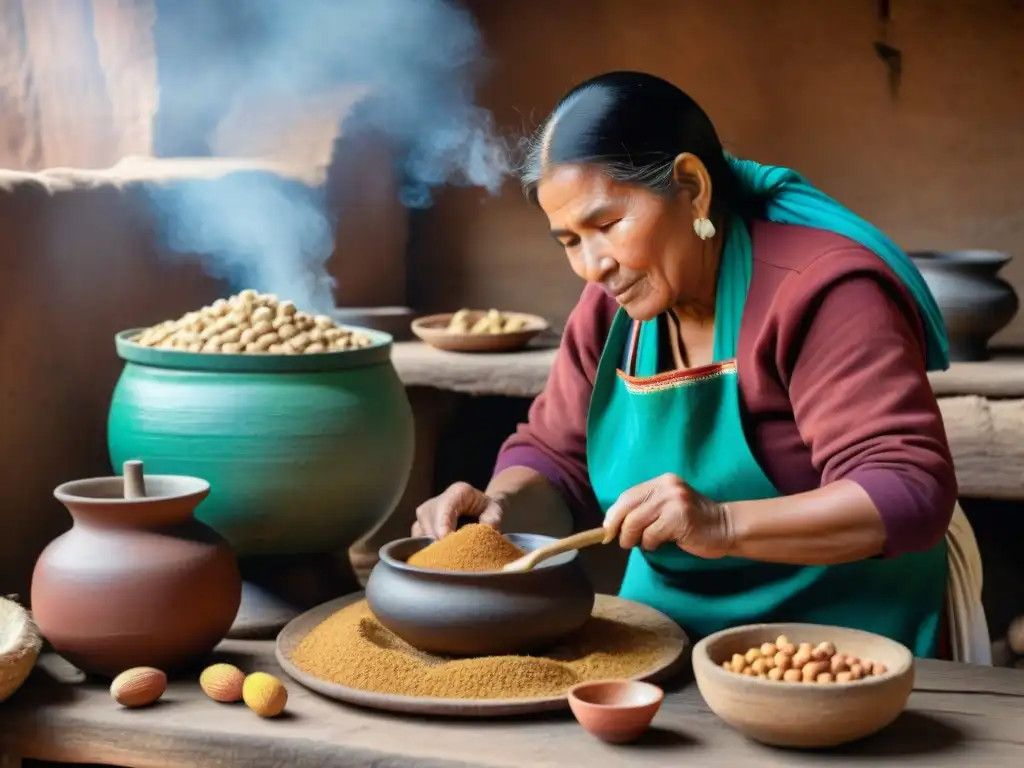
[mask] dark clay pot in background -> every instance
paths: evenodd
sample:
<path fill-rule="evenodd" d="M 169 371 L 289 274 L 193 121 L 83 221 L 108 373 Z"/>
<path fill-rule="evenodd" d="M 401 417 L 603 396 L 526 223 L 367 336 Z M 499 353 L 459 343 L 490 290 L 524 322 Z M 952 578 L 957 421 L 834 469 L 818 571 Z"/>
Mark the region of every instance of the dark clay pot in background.
<path fill-rule="evenodd" d="M 146 475 L 147 497 L 139 499 L 124 499 L 122 477 L 96 478 L 64 483 L 55 490 L 55 496 L 70 511 L 74 526 L 45 549 L 36 564 L 31 589 L 31 606 L 40 631 L 56 651 L 85 672 L 111 677 L 132 666 L 151 666 L 170 672 L 199 660 L 225 637 L 237 613 L 241 596 L 241 581 L 235 555 L 225 540 L 193 516 L 196 506 L 209 494 L 207 481 L 185 476 Z"/>
<path fill-rule="evenodd" d="M 998 272 L 1011 260 L 1011 256 L 1002 252 L 981 250 L 913 252 L 908 254 L 921 273 L 934 296 L 946 323 L 949 340 L 951 360 L 957 362 L 985 360 L 989 358 L 988 343 L 993 336 L 1009 324 L 1019 310 L 1019 299 L 1011 285 L 998 276 Z"/>

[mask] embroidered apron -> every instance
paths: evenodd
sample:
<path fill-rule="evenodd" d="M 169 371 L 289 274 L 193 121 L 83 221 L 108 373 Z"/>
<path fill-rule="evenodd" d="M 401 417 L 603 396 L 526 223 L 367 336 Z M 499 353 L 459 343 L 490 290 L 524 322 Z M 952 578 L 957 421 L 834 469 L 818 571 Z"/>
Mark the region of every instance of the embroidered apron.
<path fill-rule="evenodd" d="M 621 308 L 616 315 L 600 361 L 589 410 L 587 448 L 589 475 L 598 500 L 605 512 L 625 490 L 665 473 L 673 473 L 710 498 L 720 502 L 763 499 L 780 496 L 751 453 L 743 427 L 735 353 L 752 264 L 727 263 L 744 257 L 741 250 L 725 248 L 719 278 L 713 364 L 707 367 L 658 374 L 659 322 L 633 323 Z M 877 558 L 833 566 L 797 566 L 758 562 L 741 558 L 701 559 L 669 543 L 650 553 L 636 548 L 630 554 L 620 596 L 658 608 L 698 638 L 727 627 L 760 622 L 812 622 L 862 629 L 898 640 L 920 657 L 936 656 L 941 616 L 947 593 L 947 544 L 945 539 L 929 551 L 886 560 Z M 625 356 L 625 372 L 619 369 Z"/>

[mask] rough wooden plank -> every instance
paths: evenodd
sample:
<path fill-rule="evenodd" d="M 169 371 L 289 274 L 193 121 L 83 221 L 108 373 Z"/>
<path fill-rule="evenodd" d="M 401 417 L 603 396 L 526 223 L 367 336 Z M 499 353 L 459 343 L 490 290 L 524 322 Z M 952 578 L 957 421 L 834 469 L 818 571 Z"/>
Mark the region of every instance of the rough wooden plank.
<path fill-rule="evenodd" d="M 152 0 L 4 0 L 0 8 L 3 19 L 5 50 L 0 56 L 0 92 L 4 99 L 5 118 L 0 123 L 0 166 L 25 171 L 64 165 L 91 168 L 109 166 L 124 154 L 149 154 L 152 149 L 152 120 L 158 97 L 155 44 L 152 29 L 155 10 Z"/>
<path fill-rule="evenodd" d="M 1024 431 L 1024 400 L 989 400 L 982 397 L 969 396 L 938 399 L 956 467 L 961 496 L 1000 499 L 1024 499 L 1024 442 L 1019 438 Z"/>
<path fill-rule="evenodd" d="M 652 730 L 636 747 L 614 748 L 596 742 L 581 731 L 568 715 L 471 723 L 398 717 L 350 708 L 322 699 L 290 682 L 289 716 L 275 720 L 260 720 L 243 706 L 219 705 L 205 698 L 193 682 L 172 683 L 161 705 L 133 712 L 115 706 L 101 685 L 59 681 L 76 679 L 52 657 L 45 657 L 43 665 L 11 702 L 0 708 L 0 750 L 28 758 L 154 768 L 209 765 L 278 768 L 294 765 L 318 767 L 506 768 L 582 765 L 598 768 L 609 766 L 720 765 L 748 766 L 781 765 L 887 765 L 958 766 L 968 760 L 977 765 L 1024 765 L 1024 676 L 1017 672 L 930 661 L 919 662 L 918 685 L 907 712 L 892 727 L 866 742 L 824 755 L 776 751 L 754 744 L 729 729 L 709 711 L 692 682 L 684 679 L 670 689 Z M 231 642 L 223 647 L 223 656 L 246 669 L 277 672 L 269 642 Z"/>
<path fill-rule="evenodd" d="M 942 397 L 960 395 L 976 395 L 991 398 L 1024 398 L 1024 354 L 1005 352 L 997 354 L 990 361 L 962 363 L 953 363 L 947 371 L 930 373 L 929 377 L 936 395 Z"/>
<path fill-rule="evenodd" d="M 40 166 L 43 148 L 38 129 L 38 121 L 34 118 L 37 95 L 32 79 L 24 10 L 21 1 L 6 0 L 0 4 L 0 102 L 6 106 L 0 115 L 0 166 L 17 169 L 32 169 Z"/>
<path fill-rule="evenodd" d="M 434 349 L 420 342 L 403 342 L 395 345 L 393 360 L 400 374 L 407 384 L 432 387 L 479 395 L 535 396 L 544 388 L 556 353 L 556 348 L 535 349 L 509 354 L 471 354 L 446 352 Z M 942 397 L 965 395 L 976 395 L 991 398 L 1024 398 L 1024 356 L 1007 353 L 990 361 L 971 363 L 954 363 L 948 371 L 932 373 L 929 377 L 936 395 Z"/>
<path fill-rule="evenodd" d="M 939 398 L 939 402 L 955 462 L 962 496 L 1001 499 L 1024 499 L 1024 443 L 1019 436 L 1024 433 L 1024 399 L 992 400 L 978 395 Z M 474 395 L 533 397 L 543 389 L 555 354 L 555 349 L 541 349 L 509 354 L 476 355 L 441 352 L 418 342 L 403 342 L 395 345 L 393 360 L 400 376 L 407 385 L 429 387 Z M 950 389 L 962 388 L 963 370 L 996 371 L 1004 384 L 1020 376 L 1020 383 L 1024 386 L 1024 364 L 1023 360 L 1019 365 L 1006 362 L 963 364 L 967 369 L 954 367 L 957 378 L 947 380 Z M 1008 384 L 1001 391 L 1012 391 Z"/>
<path fill-rule="evenodd" d="M 400 342 L 395 344 L 392 359 L 400 377 L 407 386 L 422 386 L 474 395 L 492 395 L 522 397 L 534 397 L 541 392 L 547 381 L 556 353 L 555 348 L 531 349 L 513 353 L 479 354 L 447 352 L 435 349 L 421 342 Z"/>
<path fill-rule="evenodd" d="M 159 92 L 156 43 L 154 31 L 157 15 L 156 0 L 92 0 L 92 30 L 95 38 L 98 61 L 110 103 L 112 124 L 117 128 L 113 158 L 152 153 L 154 144 L 154 118 L 159 106 Z"/>

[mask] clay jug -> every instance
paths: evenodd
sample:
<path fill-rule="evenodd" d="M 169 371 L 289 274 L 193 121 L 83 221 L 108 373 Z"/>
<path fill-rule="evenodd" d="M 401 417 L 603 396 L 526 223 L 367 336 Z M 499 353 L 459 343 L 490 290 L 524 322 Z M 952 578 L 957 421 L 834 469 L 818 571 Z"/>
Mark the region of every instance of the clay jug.
<path fill-rule="evenodd" d="M 170 673 L 198 661 L 225 637 L 234 619 L 241 599 L 241 581 L 235 555 L 225 540 L 192 515 L 211 488 L 207 481 L 187 476 L 146 475 L 144 498 L 125 498 L 126 483 L 122 477 L 105 477 L 68 482 L 55 489 L 55 496 L 70 512 L 74 526 L 51 543 L 40 556 L 35 567 L 31 589 L 31 606 L 40 631 L 58 653 L 87 673 L 111 677 L 132 666 L 153 666 Z"/>

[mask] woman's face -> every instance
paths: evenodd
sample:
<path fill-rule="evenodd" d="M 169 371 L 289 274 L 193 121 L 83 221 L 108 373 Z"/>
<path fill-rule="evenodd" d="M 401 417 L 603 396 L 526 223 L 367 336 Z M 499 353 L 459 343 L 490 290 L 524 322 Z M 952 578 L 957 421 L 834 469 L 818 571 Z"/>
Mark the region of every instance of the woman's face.
<path fill-rule="evenodd" d="M 710 285 L 710 300 L 714 298 L 715 265 L 708 257 L 707 244 L 694 234 L 695 201 L 706 196 L 682 187 L 675 196 L 663 196 L 635 185 L 612 180 L 594 165 L 558 165 L 546 171 L 538 186 L 538 202 L 548 218 L 552 235 L 564 248 L 573 270 L 586 281 L 600 284 L 636 320 L 650 320 L 671 308 L 705 302 Z"/>

